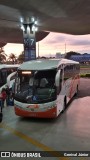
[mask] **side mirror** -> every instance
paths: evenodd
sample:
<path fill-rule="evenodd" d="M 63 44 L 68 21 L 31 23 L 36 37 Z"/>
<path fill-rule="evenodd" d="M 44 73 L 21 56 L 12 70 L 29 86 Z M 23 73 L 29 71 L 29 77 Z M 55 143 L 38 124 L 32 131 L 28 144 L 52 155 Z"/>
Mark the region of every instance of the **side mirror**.
<path fill-rule="evenodd" d="M 58 70 L 58 71 L 55 78 L 55 86 L 58 87 L 59 87 L 60 79 L 60 70 Z"/>

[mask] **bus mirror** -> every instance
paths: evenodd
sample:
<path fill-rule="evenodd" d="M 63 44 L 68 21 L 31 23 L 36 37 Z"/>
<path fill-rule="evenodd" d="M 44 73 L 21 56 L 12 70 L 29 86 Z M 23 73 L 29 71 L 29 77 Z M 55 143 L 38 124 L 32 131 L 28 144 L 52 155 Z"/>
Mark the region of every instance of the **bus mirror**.
<path fill-rule="evenodd" d="M 58 70 L 58 71 L 55 78 L 55 83 L 56 87 L 59 87 L 60 79 L 60 70 Z"/>

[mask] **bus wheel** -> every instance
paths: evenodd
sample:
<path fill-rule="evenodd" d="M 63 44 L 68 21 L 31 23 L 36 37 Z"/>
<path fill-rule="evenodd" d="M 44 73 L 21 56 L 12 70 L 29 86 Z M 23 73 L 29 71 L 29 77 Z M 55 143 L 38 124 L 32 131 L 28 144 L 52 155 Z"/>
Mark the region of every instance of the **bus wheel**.
<path fill-rule="evenodd" d="M 62 113 L 65 111 L 67 104 L 67 100 L 65 95 L 64 100 L 64 101 Z"/>

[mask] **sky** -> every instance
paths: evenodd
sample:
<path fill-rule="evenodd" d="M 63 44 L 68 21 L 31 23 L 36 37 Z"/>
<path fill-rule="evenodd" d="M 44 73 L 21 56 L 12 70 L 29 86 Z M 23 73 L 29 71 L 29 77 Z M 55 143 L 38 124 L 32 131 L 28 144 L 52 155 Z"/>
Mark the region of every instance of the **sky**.
<path fill-rule="evenodd" d="M 74 51 L 82 54 L 85 53 L 90 53 L 90 34 L 88 35 L 77 35 L 79 36 L 66 34 L 50 32 L 48 36 L 41 41 L 39 43 L 39 56 L 55 56 L 55 54 L 59 52 L 59 53 L 64 54 L 65 52 Z M 12 44 L 8 43 L 4 48 L 6 54 L 9 55 L 10 53 L 14 53 L 17 57 L 23 50 L 23 44 Z M 36 43 L 36 54 L 38 57 L 38 43 Z"/>

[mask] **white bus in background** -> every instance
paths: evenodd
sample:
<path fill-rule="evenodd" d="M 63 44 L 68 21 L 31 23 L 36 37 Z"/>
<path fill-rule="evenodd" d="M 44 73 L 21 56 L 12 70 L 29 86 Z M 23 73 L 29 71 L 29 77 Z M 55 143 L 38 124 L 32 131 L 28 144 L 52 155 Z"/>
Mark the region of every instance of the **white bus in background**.
<path fill-rule="evenodd" d="M 14 107 L 16 115 L 24 117 L 32 117 L 49 118 L 53 118 L 58 116 L 61 112 L 65 110 L 67 104 L 74 95 L 78 92 L 79 82 L 79 78 L 80 68 L 79 63 L 71 60 L 63 59 L 49 59 L 45 60 L 36 60 L 25 62 L 19 66 L 17 73 L 17 75 L 15 85 L 15 94 Z"/>
<path fill-rule="evenodd" d="M 6 83 L 8 86 L 7 82 L 7 78 L 11 73 L 13 75 L 11 79 L 8 80 L 11 80 L 15 79 L 15 77 L 13 73 L 16 71 L 18 70 L 16 69 L 20 66 L 17 64 L 9 64 L 11 65 L 5 64 L 0 64 L 0 93 L 1 91 L 1 90 L 4 86 L 5 88 Z M 9 88 L 11 84 L 9 81 Z"/>

